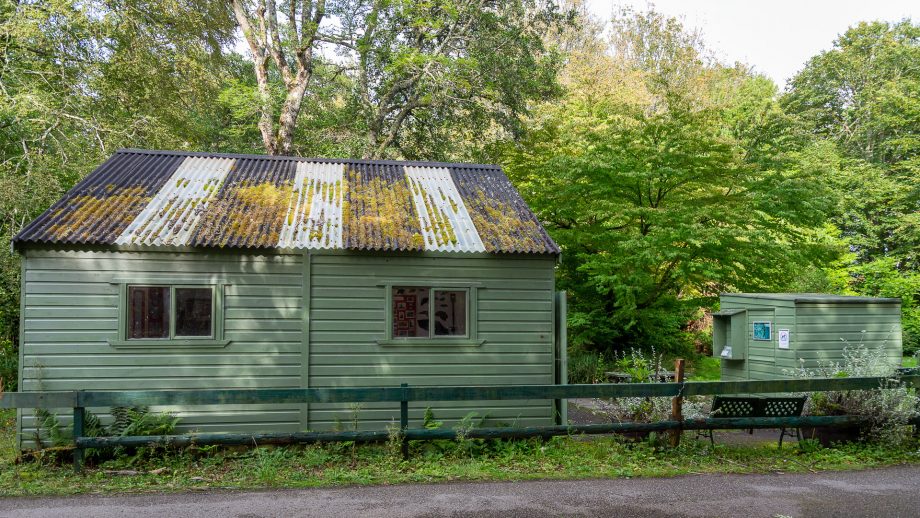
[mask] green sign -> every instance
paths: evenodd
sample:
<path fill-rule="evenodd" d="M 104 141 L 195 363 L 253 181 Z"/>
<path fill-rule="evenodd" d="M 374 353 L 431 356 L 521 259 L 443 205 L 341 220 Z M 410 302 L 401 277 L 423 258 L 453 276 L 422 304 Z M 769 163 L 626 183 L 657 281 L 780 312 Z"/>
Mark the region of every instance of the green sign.
<path fill-rule="evenodd" d="M 760 341 L 770 341 L 772 338 L 771 332 L 772 330 L 772 326 L 771 322 L 753 322 L 753 340 Z"/>

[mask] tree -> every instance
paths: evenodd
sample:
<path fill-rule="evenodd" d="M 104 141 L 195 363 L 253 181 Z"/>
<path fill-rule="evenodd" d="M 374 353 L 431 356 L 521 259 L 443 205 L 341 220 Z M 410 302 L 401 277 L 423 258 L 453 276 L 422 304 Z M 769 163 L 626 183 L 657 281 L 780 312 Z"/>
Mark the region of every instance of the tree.
<path fill-rule="evenodd" d="M 432 155 L 432 146 L 442 147 L 436 154 L 447 153 L 440 144 L 450 132 L 465 125 L 470 134 L 488 129 L 493 124 L 513 130 L 532 99 L 544 99 L 557 93 L 555 78 L 558 56 L 542 47 L 541 31 L 564 21 L 552 3 L 538 4 L 534 1 L 444 0 L 425 2 L 383 0 L 256 2 L 233 0 L 234 15 L 250 47 L 261 102 L 258 127 L 267 153 L 290 153 L 294 147 L 296 126 L 304 98 L 315 88 L 318 72 L 330 80 L 345 74 L 351 81 L 349 100 L 356 108 L 357 124 L 365 134 L 364 157 Z M 272 85 L 280 83 L 284 99 L 277 103 Z"/>
<path fill-rule="evenodd" d="M 883 22 L 860 23 L 849 29 L 835 42 L 833 48 L 812 58 L 791 81 L 782 102 L 786 111 L 812 133 L 832 141 L 843 158 L 838 172 L 833 178 L 840 202 L 832 218 L 843 240 L 853 253 L 851 261 L 839 265 L 829 274 L 846 279 L 848 292 L 872 296 L 900 297 L 902 301 L 903 344 L 906 352 L 920 349 L 920 241 L 920 105 L 916 102 L 920 95 L 920 26 L 906 20 L 895 24 Z"/>
<path fill-rule="evenodd" d="M 118 147 L 209 148 L 215 122 L 211 103 L 224 79 L 220 49 L 228 41 L 233 25 L 218 23 L 212 11 L 213 3 L 192 1 L 182 5 L 134 0 L 112 0 L 88 2 L 50 0 L 0 3 L 0 97 L 0 241 L 7 243 L 20 228 L 55 201 L 59 196 Z M 17 256 L 8 252 L 0 254 L 0 339 L 16 339 L 18 326 L 19 269 Z"/>
<path fill-rule="evenodd" d="M 916 101 L 920 95 L 920 26 L 907 20 L 894 24 L 883 22 L 861 23 L 847 30 L 834 44 L 834 48 L 813 57 L 791 81 L 782 102 L 787 112 L 801 119 L 808 130 L 835 143 L 848 162 L 836 180 L 842 197 L 846 197 L 834 220 L 856 250 L 858 263 L 863 264 L 884 257 L 894 257 L 896 268 L 903 271 L 920 271 L 920 106 Z"/>
<path fill-rule="evenodd" d="M 326 0 L 300 2 L 291 0 L 283 11 L 286 18 L 285 24 L 279 21 L 278 8 L 274 0 L 260 1 L 253 7 L 243 0 L 232 0 L 233 13 L 249 47 L 260 94 L 260 112 L 258 126 L 266 152 L 270 154 L 290 153 L 297 119 L 316 66 L 318 46 L 330 37 L 319 31 L 326 15 Z M 285 89 L 277 124 L 273 122 L 274 110 L 269 73 L 269 61 L 273 62 Z"/>
<path fill-rule="evenodd" d="M 673 350 L 682 347 L 680 331 L 700 304 L 709 304 L 721 290 L 767 290 L 781 287 L 800 264 L 819 264 L 824 250 L 818 229 L 830 204 L 825 177 L 835 167 L 824 146 L 810 146 L 807 139 L 795 135 L 775 101 L 776 86 L 741 67 L 726 67 L 708 60 L 698 38 L 675 21 L 654 12 L 636 13 L 627 10 L 616 19 L 611 52 L 572 62 L 588 69 L 567 71 L 569 91 L 564 103 L 542 106 L 525 138 L 506 154 L 506 167 L 564 251 L 560 284 L 574 295 L 570 314 L 573 342 L 602 348 L 652 345 Z"/>

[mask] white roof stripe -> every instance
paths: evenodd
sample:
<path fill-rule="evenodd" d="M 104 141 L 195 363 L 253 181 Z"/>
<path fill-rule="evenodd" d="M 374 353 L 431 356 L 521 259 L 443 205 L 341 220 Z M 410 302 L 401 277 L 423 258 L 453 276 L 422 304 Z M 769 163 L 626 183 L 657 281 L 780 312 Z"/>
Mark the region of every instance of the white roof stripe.
<path fill-rule="evenodd" d="M 343 164 L 299 162 L 296 169 L 292 198 L 279 239 L 278 246 L 282 248 L 309 248 L 314 249 L 343 248 L 342 232 L 343 222 L 342 216 L 344 168 Z"/>
<path fill-rule="evenodd" d="M 208 204 L 216 195 L 235 162 L 233 158 L 188 157 L 180 165 L 170 178 L 160 189 L 145 208 L 128 226 L 116 240 L 116 244 L 173 245 L 186 245 L 201 216 Z"/>
<path fill-rule="evenodd" d="M 484 252 L 485 248 L 459 192 L 451 177 L 449 169 L 440 167 L 405 166 L 405 171 L 412 193 L 414 203 L 419 219 L 426 250 L 474 252 Z"/>

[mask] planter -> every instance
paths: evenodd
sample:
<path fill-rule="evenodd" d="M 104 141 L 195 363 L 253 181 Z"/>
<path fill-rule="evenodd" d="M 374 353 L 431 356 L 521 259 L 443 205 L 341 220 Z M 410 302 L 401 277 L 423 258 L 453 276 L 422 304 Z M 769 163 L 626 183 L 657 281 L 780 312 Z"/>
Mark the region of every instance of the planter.
<path fill-rule="evenodd" d="M 832 426 L 818 426 L 816 427 L 802 427 L 801 430 L 803 439 L 815 439 L 824 447 L 830 446 L 834 443 L 856 442 L 860 440 L 862 436 L 862 428 L 858 426 L 830 427 Z"/>

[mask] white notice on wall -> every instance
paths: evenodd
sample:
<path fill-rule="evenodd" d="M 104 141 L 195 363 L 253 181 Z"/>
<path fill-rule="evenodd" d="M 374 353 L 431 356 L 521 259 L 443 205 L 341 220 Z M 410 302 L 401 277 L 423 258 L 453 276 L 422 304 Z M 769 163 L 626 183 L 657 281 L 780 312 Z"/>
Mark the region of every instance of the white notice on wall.
<path fill-rule="evenodd" d="M 778 329 L 778 347 L 781 349 L 789 349 L 790 339 L 790 329 Z"/>

